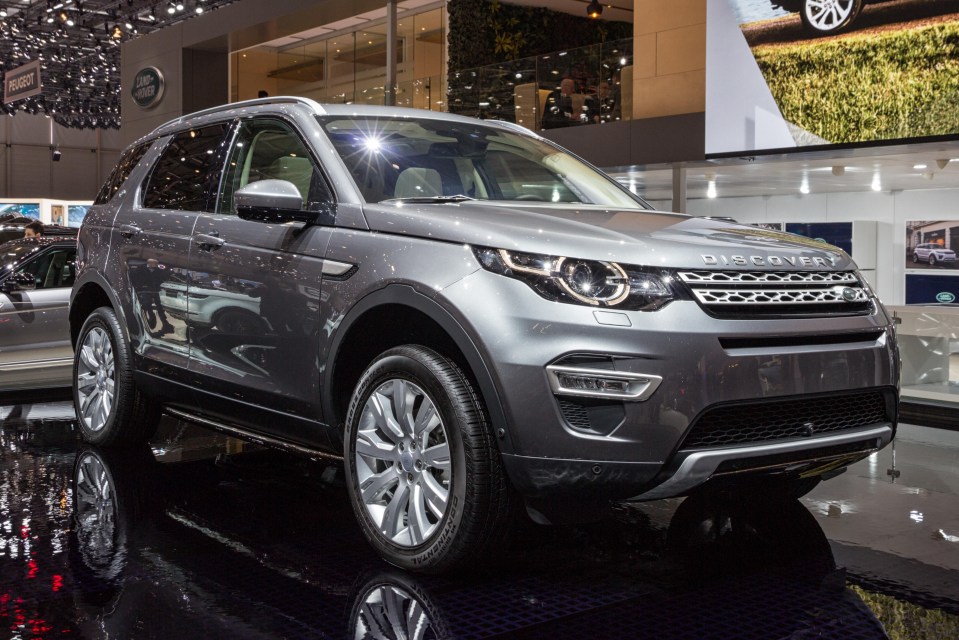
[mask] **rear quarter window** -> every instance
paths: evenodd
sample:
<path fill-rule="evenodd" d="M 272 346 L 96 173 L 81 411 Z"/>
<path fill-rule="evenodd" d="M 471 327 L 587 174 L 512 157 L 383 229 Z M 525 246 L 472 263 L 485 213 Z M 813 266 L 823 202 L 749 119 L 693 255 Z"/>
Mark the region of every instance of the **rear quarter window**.
<path fill-rule="evenodd" d="M 196 211 L 212 211 L 214 198 L 210 197 L 211 191 L 215 191 L 218 184 L 223 162 L 223 147 L 228 126 L 224 123 L 178 133 L 170 142 L 155 165 L 144 191 L 142 206 L 148 208 Z"/>
<path fill-rule="evenodd" d="M 114 168 L 107 180 L 101 187 L 94 200 L 94 204 L 104 204 L 110 201 L 115 193 L 119 190 L 150 147 L 152 143 L 152 141 L 131 148 L 124 152 L 117 164 Z"/>

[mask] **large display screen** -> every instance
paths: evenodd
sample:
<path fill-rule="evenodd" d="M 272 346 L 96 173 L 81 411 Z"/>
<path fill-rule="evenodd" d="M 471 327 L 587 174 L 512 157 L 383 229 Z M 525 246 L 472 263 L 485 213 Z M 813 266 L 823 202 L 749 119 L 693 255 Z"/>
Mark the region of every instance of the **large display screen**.
<path fill-rule="evenodd" d="M 33 218 L 40 220 L 40 204 L 35 202 L 33 203 L 0 203 L 0 216 L 13 214 L 14 215 Z"/>
<path fill-rule="evenodd" d="M 959 301 L 959 277 L 951 276 L 916 274 L 906 274 L 906 293 L 905 298 L 906 304 L 952 304 Z"/>
<path fill-rule="evenodd" d="M 959 135 L 959 22 L 954 3 L 935 0 L 832 0 L 826 3 L 816 0 L 707 0 L 706 154 L 726 154 L 816 146 Z"/>

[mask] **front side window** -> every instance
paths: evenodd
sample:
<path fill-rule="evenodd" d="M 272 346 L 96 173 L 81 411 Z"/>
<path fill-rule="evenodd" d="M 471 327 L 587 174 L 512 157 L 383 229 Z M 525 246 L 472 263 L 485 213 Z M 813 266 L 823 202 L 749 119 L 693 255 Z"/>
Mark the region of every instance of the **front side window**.
<path fill-rule="evenodd" d="M 627 209 L 648 209 L 648 205 L 608 177 L 561 150 L 533 136 L 478 124 L 429 119 L 346 116 L 316 116 L 367 202 L 377 202 L 394 199 L 456 196 L 495 201 L 522 201 L 588 204 Z"/>
<path fill-rule="evenodd" d="M 291 127 L 283 121 L 271 118 L 256 118 L 240 123 L 227 162 L 217 212 L 223 214 L 235 214 L 234 192 L 255 181 L 271 179 L 291 182 L 298 189 L 303 200 L 304 210 L 320 211 L 323 206 L 331 201 L 331 196 L 322 175 L 301 139 Z"/>
<path fill-rule="evenodd" d="M 172 139 L 158 160 L 149 178 L 143 195 L 142 206 L 146 208 L 169 209 L 206 212 L 211 210 L 210 186 L 218 184 L 221 171 L 222 153 L 227 123 L 181 132 Z"/>

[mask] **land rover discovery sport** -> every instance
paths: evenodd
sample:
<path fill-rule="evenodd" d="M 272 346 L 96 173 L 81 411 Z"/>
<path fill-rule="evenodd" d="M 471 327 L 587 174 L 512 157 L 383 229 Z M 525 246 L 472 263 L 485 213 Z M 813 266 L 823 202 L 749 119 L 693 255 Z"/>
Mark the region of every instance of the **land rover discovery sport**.
<path fill-rule="evenodd" d="M 383 557 L 400 566 L 434 572 L 450 569 L 496 549 L 520 504 L 540 522 L 587 515 L 591 506 L 688 494 L 706 485 L 736 491 L 766 490 L 798 495 L 890 442 L 896 428 L 898 364 L 893 324 L 848 255 L 831 245 L 793 235 L 655 210 L 610 178 L 546 140 L 518 126 L 416 110 L 314 103 L 300 98 L 271 98 L 213 108 L 163 125 L 125 151 L 82 225 L 71 310 L 76 405 L 83 437 L 99 445 L 128 445 L 148 441 L 163 412 L 318 458 L 342 459 L 350 498 L 364 535 Z"/>

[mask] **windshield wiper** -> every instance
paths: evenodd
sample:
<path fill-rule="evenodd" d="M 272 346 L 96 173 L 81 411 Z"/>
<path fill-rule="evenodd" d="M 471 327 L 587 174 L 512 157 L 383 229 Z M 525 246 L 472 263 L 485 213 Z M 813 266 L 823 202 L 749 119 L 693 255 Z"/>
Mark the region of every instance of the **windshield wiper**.
<path fill-rule="evenodd" d="M 396 198 L 387 199 L 380 202 L 382 203 L 452 203 L 475 200 L 477 199 L 465 195 L 459 194 L 460 195 L 438 196 L 419 196 Z"/>

